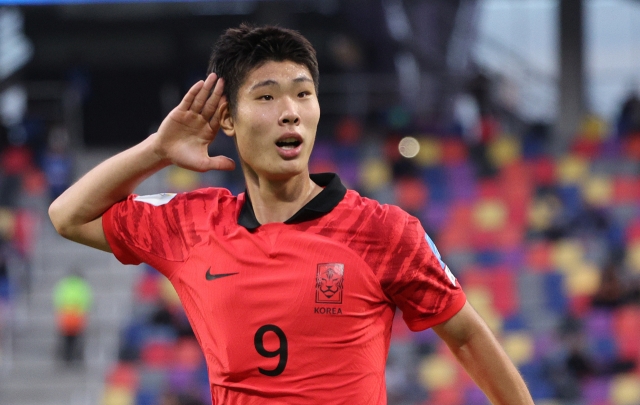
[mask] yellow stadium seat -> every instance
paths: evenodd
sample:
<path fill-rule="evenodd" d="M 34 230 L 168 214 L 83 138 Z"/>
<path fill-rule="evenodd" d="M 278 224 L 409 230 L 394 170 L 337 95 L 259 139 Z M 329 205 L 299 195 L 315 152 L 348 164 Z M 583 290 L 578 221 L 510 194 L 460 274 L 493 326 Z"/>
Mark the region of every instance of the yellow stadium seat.
<path fill-rule="evenodd" d="M 516 333 L 510 333 L 503 337 L 502 342 L 504 348 L 507 354 L 516 366 L 528 363 L 534 358 L 534 342 L 532 337 L 528 333 L 522 332 L 518 332 Z"/>
<path fill-rule="evenodd" d="M 614 377 L 610 389 L 610 398 L 613 404 L 614 405 L 636 405 L 640 404 L 640 376 L 636 375 L 628 374 L 626 375 L 619 375 Z"/>
<path fill-rule="evenodd" d="M 608 177 L 602 176 L 594 176 L 588 178 L 582 185 L 581 191 L 583 199 L 589 204 L 596 207 L 604 207 L 609 205 L 612 203 L 614 192 L 614 187 L 612 182 Z"/>
<path fill-rule="evenodd" d="M 517 161 L 521 159 L 521 144 L 515 137 L 509 136 L 501 136 L 489 144 L 488 153 L 488 158 L 493 165 L 499 168 L 504 167 L 504 166 Z"/>
<path fill-rule="evenodd" d="M 625 258 L 626 264 L 629 269 L 635 273 L 640 274 L 640 240 L 634 240 L 628 244 L 626 249 Z"/>
<path fill-rule="evenodd" d="M 364 189 L 365 190 L 370 192 L 379 190 L 388 185 L 392 177 L 391 167 L 381 159 L 370 158 L 361 163 L 359 177 L 361 180 L 361 184 Z"/>
<path fill-rule="evenodd" d="M 173 166 L 168 169 L 166 177 L 166 181 L 173 191 L 182 191 L 191 190 L 197 188 L 199 184 L 199 174 L 193 171 L 184 169 L 177 166 Z"/>
<path fill-rule="evenodd" d="M 589 172 L 589 165 L 586 159 L 573 155 L 568 155 L 557 162 L 556 171 L 559 183 L 564 185 L 569 184 L 579 184 L 586 180 Z"/>
<path fill-rule="evenodd" d="M 13 237 L 15 226 L 15 215 L 13 211 L 9 209 L 0 207 L 0 237 L 5 240 L 11 240 Z"/>
<path fill-rule="evenodd" d="M 551 262 L 554 267 L 565 273 L 571 272 L 578 265 L 583 262 L 584 256 L 584 248 L 581 243 L 575 240 L 566 239 L 559 241 L 552 246 L 551 257 Z"/>
<path fill-rule="evenodd" d="M 135 398 L 133 393 L 129 390 L 125 388 L 119 387 L 115 387 L 107 386 L 104 391 L 102 399 L 102 405 L 135 405 Z"/>
<path fill-rule="evenodd" d="M 529 206 L 528 217 L 529 226 L 532 230 L 541 231 L 549 228 L 551 225 L 556 213 L 557 208 L 555 208 L 551 200 L 547 199 L 537 199 Z"/>
<path fill-rule="evenodd" d="M 419 381 L 427 390 L 435 390 L 450 387 L 456 384 L 457 376 L 457 367 L 453 360 L 440 354 L 436 354 L 425 357 L 419 365 Z"/>
<path fill-rule="evenodd" d="M 442 146 L 439 140 L 429 137 L 419 137 L 418 139 L 420 147 L 418 154 L 414 157 L 417 164 L 423 167 L 434 166 L 441 164 L 442 160 Z"/>
<path fill-rule="evenodd" d="M 485 321 L 491 330 L 496 334 L 500 334 L 503 326 L 503 319 L 495 309 L 493 303 L 493 296 L 491 291 L 486 288 L 478 286 L 465 287 L 465 291 L 467 298 L 470 303 Z"/>
<path fill-rule="evenodd" d="M 508 217 L 508 211 L 505 205 L 502 201 L 493 199 L 486 199 L 478 202 L 473 209 L 473 217 L 476 227 L 483 231 L 492 231 L 504 228 Z"/>
<path fill-rule="evenodd" d="M 597 116 L 593 114 L 587 114 L 583 119 L 581 123 L 580 128 L 579 134 L 582 138 L 590 140 L 602 140 L 607 138 L 611 133 L 608 129 L 606 121 Z"/>
<path fill-rule="evenodd" d="M 170 281 L 164 277 L 159 277 L 158 280 L 159 284 L 160 296 L 163 300 L 163 301 L 169 305 L 181 305 L 178 295 Z"/>
<path fill-rule="evenodd" d="M 565 284 L 567 292 L 569 296 L 589 296 L 594 294 L 600 285 L 601 273 L 597 266 L 588 262 L 582 262 L 573 266 L 572 270 L 565 275 Z"/>

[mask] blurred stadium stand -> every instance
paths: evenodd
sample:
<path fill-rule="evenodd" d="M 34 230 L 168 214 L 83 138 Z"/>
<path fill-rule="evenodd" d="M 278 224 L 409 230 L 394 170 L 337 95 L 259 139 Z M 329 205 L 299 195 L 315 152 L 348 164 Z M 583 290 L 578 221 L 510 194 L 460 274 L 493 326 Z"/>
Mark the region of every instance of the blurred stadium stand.
<path fill-rule="evenodd" d="M 43 5 L 38 7 L 0 8 L 0 65 L 8 30 L 17 54 L 9 68 L 0 66 L 2 105 L 25 106 L 3 113 L 0 160 L 0 404 L 198 405 L 210 402 L 204 361 L 171 286 L 150 267 L 124 268 L 112 257 L 58 238 L 46 219 L 47 202 L 77 177 L 108 156 L 139 141 L 152 132 L 190 84 L 204 75 L 212 43 L 221 31 L 240 22 L 276 23 L 302 31 L 317 48 L 321 70 L 320 97 L 323 115 L 311 164 L 312 172 L 337 171 L 348 186 L 383 203 L 397 204 L 420 219 L 472 302 L 497 335 L 524 376 L 538 405 L 640 405 L 640 215 L 640 102 L 631 95 L 621 116 L 601 118 L 582 109 L 565 143 L 557 143 L 557 122 L 527 115 L 527 106 L 558 113 L 558 79 L 540 71 L 499 40 L 477 38 L 477 17 L 482 1 L 302 1 L 151 2 L 136 4 Z M 387 370 L 389 405 L 479 405 L 489 403 L 431 331 L 412 334 L 397 316 Z M 51 293 L 54 283 L 74 265 L 81 266 L 96 296 L 86 341 L 84 368 L 65 368 L 55 361 L 56 345 Z M 137 192 L 181 191 L 209 185 L 226 187 L 235 193 L 243 191 L 241 172 L 197 174 L 169 167 L 145 182 Z M 504 74 L 474 57 L 472 43 L 509 63 L 519 76 L 508 78 L 525 98 L 520 104 L 513 103 L 503 85 Z M 224 136 L 213 143 L 211 153 L 235 157 L 233 143 Z"/>

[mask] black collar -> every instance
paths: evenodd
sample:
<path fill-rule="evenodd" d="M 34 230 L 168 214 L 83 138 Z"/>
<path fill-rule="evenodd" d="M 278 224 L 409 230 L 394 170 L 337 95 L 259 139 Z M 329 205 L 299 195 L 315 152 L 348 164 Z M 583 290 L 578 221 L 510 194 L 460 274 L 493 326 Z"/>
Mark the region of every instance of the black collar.
<path fill-rule="evenodd" d="M 283 223 L 288 224 L 293 224 L 311 220 L 318 218 L 330 212 L 343 199 L 347 190 L 336 173 L 331 173 L 310 174 L 311 180 L 324 189 L 290 218 Z M 261 226 L 256 217 L 248 192 L 245 190 L 245 201 L 241 209 L 238 219 L 238 224 L 250 230 L 254 230 Z"/>

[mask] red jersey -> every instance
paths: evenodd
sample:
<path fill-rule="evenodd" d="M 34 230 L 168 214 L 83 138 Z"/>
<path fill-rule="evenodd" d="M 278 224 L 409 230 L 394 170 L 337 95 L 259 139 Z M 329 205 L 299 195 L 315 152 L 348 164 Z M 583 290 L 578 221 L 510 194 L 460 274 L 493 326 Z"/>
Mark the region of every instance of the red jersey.
<path fill-rule="evenodd" d="M 213 405 L 256 404 L 386 404 L 385 367 L 395 309 L 399 307 L 410 330 L 422 330 L 447 320 L 459 311 L 466 301 L 465 295 L 417 219 L 394 206 L 380 204 L 345 188 L 336 174 L 320 174 L 310 176 L 324 190 L 285 223 L 259 225 L 246 192 L 235 197 L 226 189 L 208 188 L 186 193 L 138 197 L 133 195 L 112 207 L 102 218 L 107 239 L 116 257 L 124 264 L 148 263 L 170 279 L 178 294 L 207 361 Z"/>

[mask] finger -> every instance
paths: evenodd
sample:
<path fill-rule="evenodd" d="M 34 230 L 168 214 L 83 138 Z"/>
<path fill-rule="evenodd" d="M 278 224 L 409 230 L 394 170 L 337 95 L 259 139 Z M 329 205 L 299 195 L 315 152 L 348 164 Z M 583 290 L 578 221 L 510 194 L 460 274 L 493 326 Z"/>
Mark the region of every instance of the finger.
<path fill-rule="evenodd" d="M 215 113 L 217 112 L 220 102 L 223 96 L 224 88 L 224 80 L 220 77 L 215 84 L 215 86 L 213 89 L 202 110 L 202 116 L 208 121 L 210 121 Z"/>
<path fill-rule="evenodd" d="M 185 95 L 178 106 L 178 108 L 185 111 L 189 110 L 196 96 L 202 87 L 205 81 L 200 80 L 193 85 Z"/>
<path fill-rule="evenodd" d="M 198 92 L 195 97 L 190 109 L 192 111 L 199 114 L 201 112 L 204 105 L 206 101 L 209 97 L 209 95 L 216 81 L 216 75 L 212 73 L 205 80 L 203 85 Z"/>
<path fill-rule="evenodd" d="M 231 159 L 225 156 L 217 156 L 208 158 L 208 170 L 220 170 L 227 171 L 235 169 L 235 162 Z"/>

